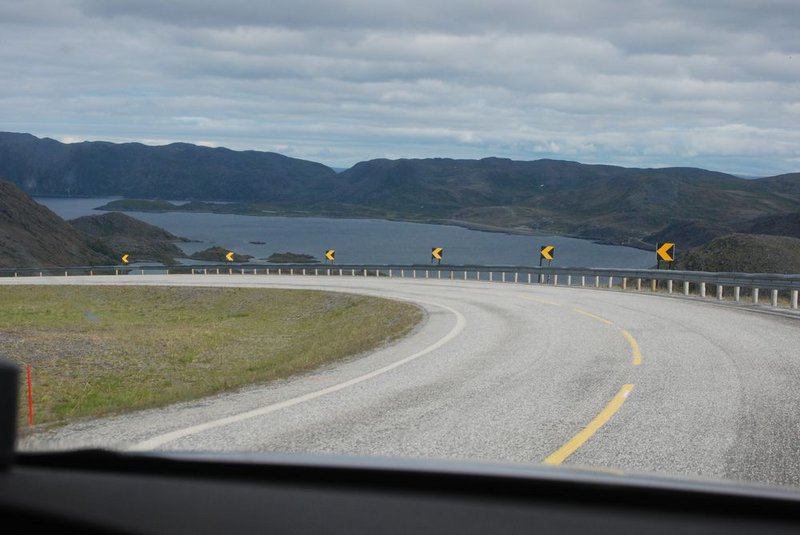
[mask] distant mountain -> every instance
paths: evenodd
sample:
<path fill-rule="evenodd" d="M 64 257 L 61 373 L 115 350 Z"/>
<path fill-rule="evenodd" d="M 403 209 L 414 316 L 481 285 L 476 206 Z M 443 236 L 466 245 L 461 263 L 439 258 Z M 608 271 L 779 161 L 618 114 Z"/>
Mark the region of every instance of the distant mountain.
<path fill-rule="evenodd" d="M 321 164 L 292 158 L 275 153 L 211 148 L 182 143 L 159 146 L 149 146 L 137 143 L 115 144 L 101 141 L 64 144 L 48 138 L 40 139 L 28 134 L 0 132 L 0 174 L 34 195 L 77 196 L 94 196 L 117 195 L 131 197 L 182 199 L 298 201 L 329 190 L 329 181 L 337 175 L 333 170 Z"/>
<path fill-rule="evenodd" d="M 111 212 L 106 214 L 84 216 L 68 221 L 71 225 L 90 238 L 90 243 L 95 249 L 102 250 L 115 259 L 114 263 L 118 263 L 121 254 L 129 254 L 131 261 L 142 261 L 147 260 L 159 262 L 169 265 L 175 263 L 175 257 L 181 257 L 186 255 L 173 243 L 182 239 L 157 226 L 152 225 L 118 212 Z"/>
<path fill-rule="evenodd" d="M 765 234 L 785 236 L 800 238 L 800 212 L 772 214 L 759 217 L 749 222 L 740 229 L 740 232 L 755 234 Z"/>
<path fill-rule="evenodd" d="M 548 232 L 618 244 L 650 248 L 658 241 L 677 241 L 685 248 L 733 232 L 795 233 L 794 214 L 800 213 L 800 173 L 750 180 L 723 173 L 694 168 L 642 169 L 554 160 L 516 161 L 494 157 L 480 160 L 428 159 L 373 160 L 359 163 L 339 174 L 323 165 L 271 153 L 208 148 L 179 143 L 156 148 L 134 143 L 85 142 L 67 145 L 25 134 L 0 133 L 0 170 L 30 193 L 42 195 L 125 196 L 113 209 L 132 209 L 223 212 L 256 215 L 275 214 L 381 218 L 456 224 L 483 229 L 527 233 Z M 162 199 L 196 201 L 177 208 Z M 229 205 L 205 203 L 214 200 L 237 201 Z"/>
<path fill-rule="evenodd" d="M 9 182 L 0 179 L 0 267 L 42 267 L 98 265 L 112 263 L 112 258 L 93 249 L 82 234 L 47 208 L 35 202 L 26 194 Z"/>
<path fill-rule="evenodd" d="M 344 182 L 334 198 L 343 203 L 376 207 L 444 220 L 494 228 L 555 232 L 621 244 L 649 246 L 659 239 L 658 233 L 673 231 L 695 241 L 702 235 L 704 239 L 736 231 L 756 218 L 800 211 L 800 174 L 754 180 L 746 180 L 722 173 L 693 168 L 640 169 L 552 160 L 526 162 L 488 158 L 481 160 L 428 159 L 424 160 L 375 160 L 358 164 L 341 175 Z"/>

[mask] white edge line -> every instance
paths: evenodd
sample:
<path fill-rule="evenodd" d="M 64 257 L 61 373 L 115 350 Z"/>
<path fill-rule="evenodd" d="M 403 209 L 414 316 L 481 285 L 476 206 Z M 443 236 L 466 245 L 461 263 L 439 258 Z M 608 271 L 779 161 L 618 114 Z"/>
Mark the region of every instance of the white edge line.
<path fill-rule="evenodd" d="M 368 373 L 330 387 L 256 409 L 163 434 L 133 445 L 127 448 L 126 451 L 148 451 L 159 447 L 167 443 L 189 436 L 216 428 L 261 416 L 333 393 L 376 377 L 421 357 L 439 348 L 457 336 L 465 328 L 466 320 L 462 314 L 456 310 L 445 305 L 415 301 L 417 302 L 436 306 L 447 310 L 456 316 L 456 325 L 442 338 L 420 351 L 393 363 Z"/>

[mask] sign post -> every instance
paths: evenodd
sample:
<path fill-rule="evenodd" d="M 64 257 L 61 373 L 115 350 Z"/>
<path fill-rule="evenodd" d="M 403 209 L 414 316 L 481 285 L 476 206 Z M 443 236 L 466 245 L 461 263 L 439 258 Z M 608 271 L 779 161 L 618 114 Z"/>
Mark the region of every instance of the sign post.
<path fill-rule="evenodd" d="M 670 242 L 665 242 L 663 243 L 658 243 L 656 248 L 657 258 L 657 269 L 661 269 L 661 261 L 663 260 L 667 265 L 667 269 L 672 269 L 673 263 L 675 256 L 675 244 Z"/>
<path fill-rule="evenodd" d="M 433 247 L 431 253 L 432 258 L 431 262 L 436 261 L 438 266 L 439 264 L 440 266 L 443 256 L 443 248 L 441 247 Z"/>
<path fill-rule="evenodd" d="M 539 266 L 542 267 L 542 261 L 546 259 L 549 267 L 554 257 L 554 246 L 550 245 L 544 245 L 540 247 L 540 251 Z"/>

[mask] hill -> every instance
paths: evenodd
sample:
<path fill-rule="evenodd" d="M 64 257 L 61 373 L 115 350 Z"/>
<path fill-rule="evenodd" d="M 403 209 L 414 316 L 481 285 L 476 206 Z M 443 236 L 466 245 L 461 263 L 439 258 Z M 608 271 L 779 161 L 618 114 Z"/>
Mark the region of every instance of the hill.
<path fill-rule="evenodd" d="M 759 180 L 745 180 L 728 174 L 692 168 L 642 169 L 551 160 L 520 162 L 495 158 L 481 160 L 375 160 L 358 164 L 341 175 L 345 182 L 335 199 L 341 202 L 410 212 L 451 221 L 522 230 L 558 232 L 574 236 L 632 245 L 653 244 L 655 232 L 681 230 L 672 226 L 695 226 L 711 237 L 735 231 L 755 218 L 800 210 L 800 174 Z"/>
<path fill-rule="evenodd" d="M 750 180 L 723 173 L 695 168 L 642 169 L 554 160 L 516 161 L 494 157 L 479 160 L 431 159 L 369 160 L 338 173 L 322 165 L 271 153 L 209 148 L 180 143 L 160 147 L 100 142 L 65 144 L 24 134 L 0 133 L 0 168 L 30 193 L 54 195 L 119 195 L 129 198 L 112 204 L 116 210 L 145 209 L 155 211 L 207 211 L 256 215 L 287 215 L 377 218 L 455 224 L 476 228 L 525 233 L 554 233 L 609 243 L 649 248 L 659 241 L 674 241 L 686 248 L 729 233 L 795 234 L 796 223 L 793 214 L 800 213 L 800 173 Z M 181 207 L 159 199 L 193 200 Z M 231 204 L 203 202 L 215 200 L 235 201 Z"/>
<path fill-rule="evenodd" d="M 800 274 L 800 239 L 783 236 L 740 234 L 733 234 L 714 239 L 708 243 L 679 254 L 676 264 L 677 269 L 718 272 L 782 273 L 789 274 Z"/>
<path fill-rule="evenodd" d="M 81 233 L 47 208 L 38 204 L 13 184 L 0 179 L 0 267 L 44 267 L 97 265 L 114 263 L 109 256 L 93 249 Z"/>
<path fill-rule="evenodd" d="M 106 251 L 111 256 L 118 260 L 122 254 L 129 254 L 132 261 L 139 261 L 150 260 L 170 265 L 175 263 L 175 257 L 185 256 L 181 249 L 176 246 L 174 242 L 182 239 L 158 227 L 118 212 L 111 212 L 100 215 L 83 216 L 69 221 L 72 226 L 91 238 L 92 245 L 97 249 Z"/>
<path fill-rule="evenodd" d="M 0 173 L 32 195 L 73 196 L 95 196 L 118 195 L 129 197 L 156 197 L 176 199 L 296 201 L 328 190 L 328 182 L 337 175 L 333 170 L 321 164 L 292 158 L 275 153 L 251 151 L 235 151 L 223 148 L 211 148 L 182 143 L 159 146 L 149 146 L 137 143 L 116 144 L 102 141 L 65 144 L 47 138 L 43 139 L 27 134 L 0 132 Z"/>

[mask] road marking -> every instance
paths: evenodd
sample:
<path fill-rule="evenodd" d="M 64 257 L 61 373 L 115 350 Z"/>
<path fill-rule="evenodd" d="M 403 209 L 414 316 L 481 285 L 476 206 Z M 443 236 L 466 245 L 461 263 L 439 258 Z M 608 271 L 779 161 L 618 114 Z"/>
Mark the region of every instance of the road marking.
<path fill-rule="evenodd" d="M 620 328 L 620 330 L 623 335 L 627 340 L 631 347 L 633 357 L 632 361 L 633 365 L 640 365 L 642 361 L 642 357 L 640 349 L 638 344 L 634 337 L 626 330 Z"/>
<path fill-rule="evenodd" d="M 606 324 L 609 325 L 613 325 L 613 322 L 584 310 L 578 308 L 574 308 L 573 311 L 584 315 Z"/>
<path fill-rule="evenodd" d="M 634 387 L 634 384 L 625 384 L 606 407 L 581 431 L 557 450 L 543 460 L 543 464 L 556 465 L 560 464 L 565 460 L 579 448 L 601 428 L 619 409 L 625 401 Z"/>
<path fill-rule="evenodd" d="M 553 302 L 528 296 L 520 296 L 525 299 L 539 303 L 554 306 L 559 307 L 562 306 L 558 304 Z"/>
<path fill-rule="evenodd" d="M 216 428 L 261 416 L 333 393 L 376 377 L 417 359 L 439 348 L 460 334 L 466 325 L 466 321 L 463 315 L 455 309 L 439 304 L 433 304 L 452 313 L 456 316 L 456 324 L 447 334 L 436 342 L 421 350 L 405 358 L 373 371 L 330 387 L 263 407 L 227 417 L 163 434 L 133 445 L 127 448 L 127 451 L 145 451 L 157 448 L 167 443 L 189 436 Z"/>

